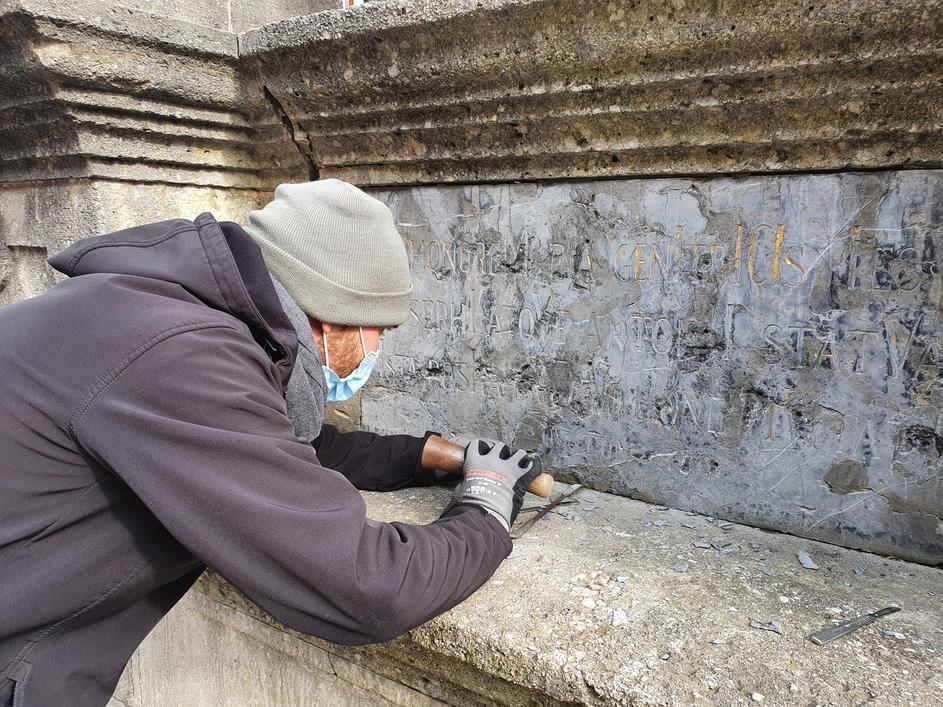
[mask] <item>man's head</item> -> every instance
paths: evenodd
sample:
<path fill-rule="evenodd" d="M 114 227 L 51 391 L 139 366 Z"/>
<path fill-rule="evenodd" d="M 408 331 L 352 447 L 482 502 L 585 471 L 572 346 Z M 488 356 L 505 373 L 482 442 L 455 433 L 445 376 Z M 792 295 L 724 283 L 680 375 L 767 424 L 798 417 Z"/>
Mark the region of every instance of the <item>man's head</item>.
<path fill-rule="evenodd" d="M 384 329 L 400 325 L 407 320 L 412 291 L 407 254 L 388 207 L 351 184 L 334 178 L 298 184 L 283 184 L 277 187 L 274 199 L 262 209 L 249 212 L 246 230 L 260 246 L 268 268 L 282 283 L 307 316 L 323 362 L 330 361 L 330 367 L 343 378 L 355 370 L 366 354 L 379 348 L 379 337 Z"/>

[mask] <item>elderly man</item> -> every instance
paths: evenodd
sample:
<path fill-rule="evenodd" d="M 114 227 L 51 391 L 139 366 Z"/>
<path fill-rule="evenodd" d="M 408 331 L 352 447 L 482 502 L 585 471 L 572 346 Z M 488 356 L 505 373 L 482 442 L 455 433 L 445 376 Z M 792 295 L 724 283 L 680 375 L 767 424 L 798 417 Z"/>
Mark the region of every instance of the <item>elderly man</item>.
<path fill-rule="evenodd" d="M 202 212 L 195 220 L 171 219 L 79 241 L 48 261 L 68 278 L 41 296 L 0 310 L 0 705 L 105 705 L 131 653 L 209 565 L 287 626 L 339 643 L 358 644 L 388 640 L 461 602 L 486 581 L 512 549 L 508 532 L 526 487 L 539 471 L 539 462 L 504 445 L 475 439 L 466 447 L 465 478 L 441 518 L 426 526 L 369 521 L 357 488 L 382 490 L 434 483 L 435 437 L 340 432 L 321 423 L 325 401 L 346 399 L 364 384 L 376 359 L 381 331 L 406 321 L 411 293 L 407 256 L 388 207 L 348 183 L 326 180 L 278 187 L 273 202 L 250 214 L 246 228 Z"/>

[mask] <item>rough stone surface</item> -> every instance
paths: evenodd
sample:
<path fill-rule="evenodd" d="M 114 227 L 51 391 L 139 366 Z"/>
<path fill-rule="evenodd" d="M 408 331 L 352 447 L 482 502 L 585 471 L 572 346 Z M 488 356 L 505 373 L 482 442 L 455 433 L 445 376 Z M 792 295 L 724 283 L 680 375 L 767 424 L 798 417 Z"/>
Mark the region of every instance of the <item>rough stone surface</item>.
<path fill-rule="evenodd" d="M 0 190 L 0 305 L 39 294 L 61 277 L 45 264 L 45 259 L 77 239 L 118 230 L 132 225 L 177 217 L 193 218 L 203 211 L 210 211 L 220 219 L 243 221 L 249 210 L 259 208 L 269 200 L 270 194 L 251 189 L 216 189 L 207 187 L 99 180 L 91 181 L 52 181 L 39 188 L 34 184 L 10 185 Z"/>
<path fill-rule="evenodd" d="M 341 7 L 341 0 L 121 0 L 118 4 L 122 6 L 145 11 L 155 15 L 184 20 L 191 23 L 199 24 L 230 32 L 240 32 L 278 20 Z"/>
<path fill-rule="evenodd" d="M 362 392 L 359 392 L 353 397 L 346 401 L 335 403 L 330 403 L 325 406 L 325 422 L 333 426 L 342 431 L 352 431 L 361 429 L 362 425 L 361 412 L 362 414 L 361 400 Z"/>
<path fill-rule="evenodd" d="M 295 140 L 324 176 L 336 176 L 360 184 L 436 183 L 584 177 L 794 171 L 940 165 L 943 148 L 943 6 L 939 0 L 827 0 L 812 4 L 795 0 L 762 3 L 728 0 L 722 2 L 618 3 L 607 0 L 391 0 L 340 13 L 323 13 L 274 23 L 239 36 L 240 51 L 293 122 Z"/>
<path fill-rule="evenodd" d="M 540 452 L 552 473 L 606 490 L 845 545 L 936 563 L 943 562 L 943 277 L 943 175 L 938 172 L 909 172 L 705 180 L 646 180 L 402 189 L 374 193 L 391 206 L 410 253 L 414 284 L 412 312 L 407 324 L 385 335 L 376 381 L 365 389 L 363 424 L 382 431 L 478 431 Z"/>
<path fill-rule="evenodd" d="M 936 705 L 943 686 L 943 614 L 940 610 L 943 571 L 656 506 L 587 490 L 578 504 L 562 507 L 516 542 L 512 555 L 484 587 L 460 606 L 389 644 L 349 649 L 287 631 L 219 578 L 207 574 L 176 611 L 153 632 L 125 676 L 124 688 L 147 696 L 147 705 L 218 704 L 257 704 L 258 681 L 286 704 L 313 704 L 319 692 L 296 674 L 301 670 L 320 678 L 328 661 L 341 678 L 361 687 L 377 672 L 406 687 L 383 696 L 395 704 L 424 704 L 422 694 L 448 704 L 716 705 L 749 703 L 756 692 L 770 705 Z M 386 494 L 366 494 L 369 513 L 375 519 L 430 522 L 449 499 L 445 489 L 418 489 Z M 810 634 L 890 604 L 904 610 L 822 647 L 808 640 Z M 152 661 L 167 667 L 143 691 L 135 670 L 148 670 Z M 795 558 L 802 549 L 821 567 L 814 573 L 803 569 Z M 777 624 L 783 633 L 750 626 L 754 624 Z M 208 620 L 216 623 L 208 638 L 201 633 Z M 693 545 L 699 539 L 710 540 L 707 549 Z M 681 561 L 688 566 L 682 574 L 673 568 Z M 299 668 L 295 655 L 310 655 Z M 328 691 L 337 681 L 327 674 Z M 396 702 L 404 694 L 417 701 Z M 213 602 L 233 610 L 222 613 Z"/>
<path fill-rule="evenodd" d="M 286 18 L 304 16 L 327 10 L 342 8 L 342 0 L 265 0 L 261 2 L 257 0 L 229 0 L 230 12 L 230 31 L 241 32 Z"/>
<path fill-rule="evenodd" d="M 201 592 L 191 592 L 161 624 L 135 655 L 126 670 L 111 703 L 112 707 L 179 707 L 183 705 L 222 707 L 246 707 L 258 705 L 328 705 L 340 707 L 387 706 L 422 707 L 444 703 L 384 675 L 363 667 L 319 646 L 316 642 L 275 629 L 265 623 L 217 602 Z"/>
<path fill-rule="evenodd" d="M 266 95 L 240 67 L 235 35 L 206 26 L 98 1 L 59 3 L 48 0 L 17 0 L 0 5 L 0 184 L 80 178 L 272 190 L 280 182 L 303 178 L 302 159 Z"/>
<path fill-rule="evenodd" d="M 189 4 L 191 22 L 181 19 L 183 4 L 171 2 L 133 7 L 88 0 L 64 3 L 41 0 L 14 0 L 0 3 L 0 305 L 38 294 L 55 282 L 56 275 L 44 263 L 46 257 L 77 239 L 151 221 L 211 211 L 220 218 L 241 220 L 247 211 L 265 204 L 278 182 L 304 180 L 308 173 L 280 117 L 260 89 L 239 69 L 235 34 L 215 28 L 202 11 L 222 7 L 220 3 Z"/>
<path fill-rule="evenodd" d="M 239 0 L 121 0 L 114 4 L 119 6 L 147 12 L 158 16 L 182 20 L 195 24 L 203 25 L 224 31 L 232 31 L 231 14 L 234 6 Z M 286 17 L 291 15 L 282 15 Z"/>

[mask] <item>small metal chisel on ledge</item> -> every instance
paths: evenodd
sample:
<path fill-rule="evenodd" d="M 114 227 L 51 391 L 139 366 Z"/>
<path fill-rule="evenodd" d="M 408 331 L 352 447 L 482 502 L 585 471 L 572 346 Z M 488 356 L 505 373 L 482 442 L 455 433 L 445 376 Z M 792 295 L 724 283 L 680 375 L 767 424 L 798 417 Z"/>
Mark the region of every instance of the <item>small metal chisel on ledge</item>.
<path fill-rule="evenodd" d="M 870 624 L 882 617 L 900 611 L 900 607 L 887 607 L 872 613 L 860 616 L 845 622 L 839 625 L 819 632 L 810 636 L 810 640 L 816 644 L 820 645 Z"/>

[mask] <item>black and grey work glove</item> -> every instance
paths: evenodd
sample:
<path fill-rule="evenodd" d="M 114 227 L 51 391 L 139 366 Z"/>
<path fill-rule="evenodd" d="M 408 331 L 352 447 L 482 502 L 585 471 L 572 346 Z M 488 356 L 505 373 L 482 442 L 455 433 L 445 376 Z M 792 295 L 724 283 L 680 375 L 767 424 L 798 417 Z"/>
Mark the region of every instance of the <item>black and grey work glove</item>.
<path fill-rule="evenodd" d="M 433 479 L 437 484 L 448 485 L 455 485 L 463 479 L 463 474 L 452 473 L 437 469 L 432 472 Z M 462 446 L 467 449 L 470 443 L 477 439 L 481 439 L 489 443 L 489 445 L 498 444 L 504 444 L 498 440 L 479 436 L 469 433 L 460 433 L 454 437 L 449 441 Z"/>
<path fill-rule="evenodd" d="M 541 464 L 538 457 L 530 457 L 524 449 L 513 453 L 505 443 L 491 444 L 484 440 L 473 440 L 466 448 L 464 468 L 464 479 L 456 489 L 456 502 L 478 505 L 497 518 L 509 532 L 521 508 L 525 492 L 530 484 L 541 472 Z"/>

